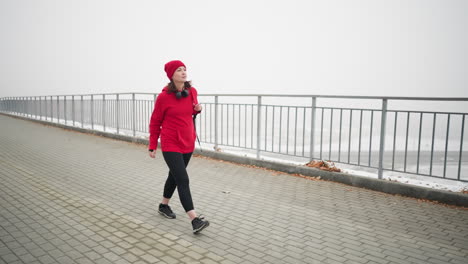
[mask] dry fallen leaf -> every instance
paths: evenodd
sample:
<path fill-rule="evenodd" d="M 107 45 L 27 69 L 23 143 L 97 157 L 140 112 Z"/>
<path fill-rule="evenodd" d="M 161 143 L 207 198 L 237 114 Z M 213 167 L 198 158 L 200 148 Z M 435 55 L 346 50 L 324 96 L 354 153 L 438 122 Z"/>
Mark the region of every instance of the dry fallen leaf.
<path fill-rule="evenodd" d="M 322 160 L 316 161 L 315 160 L 306 164 L 306 166 L 311 167 L 317 168 L 322 170 L 334 172 L 341 172 L 341 169 L 337 168 L 333 162 L 327 161 L 329 162 L 323 161 Z"/>

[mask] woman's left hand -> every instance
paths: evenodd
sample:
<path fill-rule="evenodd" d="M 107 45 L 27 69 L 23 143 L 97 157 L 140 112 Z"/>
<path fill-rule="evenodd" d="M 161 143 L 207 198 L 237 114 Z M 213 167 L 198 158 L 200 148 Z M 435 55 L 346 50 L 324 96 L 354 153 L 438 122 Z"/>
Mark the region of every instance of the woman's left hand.
<path fill-rule="evenodd" d="M 197 104 L 194 106 L 194 110 L 198 112 L 202 111 L 202 107 L 201 104 Z"/>

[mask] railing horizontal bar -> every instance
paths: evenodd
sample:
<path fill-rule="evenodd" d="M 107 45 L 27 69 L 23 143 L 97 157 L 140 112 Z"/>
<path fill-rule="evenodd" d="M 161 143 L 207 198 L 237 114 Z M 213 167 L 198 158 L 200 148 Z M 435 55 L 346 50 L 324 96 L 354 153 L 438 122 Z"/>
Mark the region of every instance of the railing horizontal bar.
<path fill-rule="evenodd" d="M 357 108 L 341 107 L 322 107 L 318 106 L 315 108 L 318 108 L 326 110 L 355 110 L 372 111 L 381 111 L 381 109 L 363 108 Z"/>
<path fill-rule="evenodd" d="M 328 98 L 359 99 L 376 99 L 399 100 L 412 100 L 435 101 L 468 101 L 468 98 L 458 97 L 389 97 L 367 96 L 356 96 L 334 95 L 306 95 L 284 94 L 199 94 L 199 96 L 228 96 L 235 97 L 239 96 L 246 97 L 244 96 L 250 97 L 248 96 L 254 97 L 258 96 L 267 97 L 293 97 L 310 98 L 314 97 L 319 98 Z"/>
<path fill-rule="evenodd" d="M 395 100 L 408 100 L 415 101 L 413 100 L 432 101 L 468 101 L 468 97 L 390 97 L 368 96 L 358 96 L 336 95 L 317 95 L 309 94 L 311 95 L 295 94 L 198 94 L 198 96 L 218 96 L 241 97 L 259 97 L 257 96 L 266 97 L 293 97 L 310 98 L 314 97 L 319 98 L 328 98 L 359 99 L 374 99 L 382 100 L 380 99 Z M 84 95 L 82 96 L 97 95 L 114 95 L 118 94 L 123 95 L 130 95 L 134 94 L 145 95 L 152 95 L 156 93 L 138 92 L 133 93 L 109 93 L 87 94 L 71 94 L 49 95 L 46 96 L 69 96 L 73 95 L 77 96 Z M 23 98 L 40 96 L 38 95 L 33 95 L 31 96 L 22 96 Z"/>
<path fill-rule="evenodd" d="M 456 112 L 443 112 L 425 111 L 416 111 L 410 110 L 412 111 L 406 110 L 398 110 L 392 109 L 394 110 L 387 110 L 387 112 L 393 112 L 406 113 L 408 112 L 418 114 L 446 114 L 459 115 L 463 115 L 468 113 Z"/>

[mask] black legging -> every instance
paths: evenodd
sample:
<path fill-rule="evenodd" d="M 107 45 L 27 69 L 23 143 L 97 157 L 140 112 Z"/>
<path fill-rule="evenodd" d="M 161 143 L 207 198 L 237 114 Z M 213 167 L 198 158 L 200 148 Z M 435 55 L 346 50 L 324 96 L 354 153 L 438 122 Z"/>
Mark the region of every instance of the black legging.
<path fill-rule="evenodd" d="M 190 190 L 189 183 L 189 178 L 186 169 L 192 155 L 192 153 L 183 154 L 176 152 L 163 152 L 163 156 L 170 170 L 169 174 L 164 187 L 164 192 L 163 194 L 164 198 L 170 199 L 172 196 L 177 186 L 177 188 L 180 200 L 186 212 L 194 209 L 193 203 Z"/>

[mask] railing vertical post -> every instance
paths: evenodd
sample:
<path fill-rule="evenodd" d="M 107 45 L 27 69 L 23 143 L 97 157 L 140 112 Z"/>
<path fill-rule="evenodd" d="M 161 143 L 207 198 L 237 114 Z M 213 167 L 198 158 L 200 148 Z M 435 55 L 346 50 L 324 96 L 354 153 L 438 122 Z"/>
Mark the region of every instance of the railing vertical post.
<path fill-rule="evenodd" d="M 458 173 L 457 180 L 460 180 L 461 178 L 461 172 L 462 162 L 463 144 L 464 133 L 465 121 L 465 114 L 463 114 L 462 117 L 461 131 L 460 146 L 459 156 L 458 169 Z"/>
<path fill-rule="evenodd" d="M 33 109 L 32 113 L 35 119 L 37 119 L 38 115 L 37 107 L 38 105 L 37 100 L 37 96 L 33 96 L 35 97 L 31 97 L 32 103 L 32 107 L 33 105 L 32 109 Z"/>
<path fill-rule="evenodd" d="M 50 96 L 50 103 L 51 101 L 50 106 L 51 120 L 52 123 L 53 121 L 53 98 L 54 97 Z"/>
<path fill-rule="evenodd" d="M 90 110 L 91 114 L 91 129 L 94 130 L 94 99 L 93 101 L 94 97 L 95 96 L 91 95 L 91 102 L 90 100 L 91 106 Z"/>
<path fill-rule="evenodd" d="M 386 126 L 387 106 L 387 99 L 383 99 L 382 104 L 381 124 L 380 139 L 379 158 L 378 177 L 378 179 L 382 179 L 383 175 L 383 161 L 385 145 L 385 136 Z"/>
<path fill-rule="evenodd" d="M 218 148 L 218 108 L 219 98 L 216 94 L 215 99 L 215 115 L 214 119 L 215 135 L 215 142 L 214 149 L 217 150 Z"/>
<path fill-rule="evenodd" d="M 75 125 L 75 102 L 74 97 L 76 96 L 72 95 L 72 123 L 74 127 Z"/>
<path fill-rule="evenodd" d="M 106 94 L 103 94 L 102 99 L 103 100 L 102 103 L 102 113 L 103 131 L 107 130 L 106 129 L 105 111 L 106 106 L 105 95 Z"/>
<path fill-rule="evenodd" d="M 81 124 L 81 127 L 84 128 L 84 104 L 83 95 L 81 95 L 80 97 L 81 101 L 80 99 L 81 102 L 80 113 Z"/>
<path fill-rule="evenodd" d="M 260 159 L 260 155 L 261 139 L 261 111 L 262 97 L 260 96 L 258 96 L 257 111 L 257 145 L 256 158 L 259 159 Z"/>
<path fill-rule="evenodd" d="M 314 158 L 315 146 L 315 128 L 316 110 L 316 97 L 312 97 L 311 119 L 310 146 L 310 160 L 311 162 Z"/>
<path fill-rule="evenodd" d="M 60 114 L 59 109 L 60 104 L 59 101 L 60 100 L 58 94 L 57 96 L 57 110 L 56 108 L 57 112 L 57 123 L 59 123 Z"/>
<path fill-rule="evenodd" d="M 36 98 L 37 109 L 38 108 L 36 111 L 36 119 L 41 119 L 41 98 L 42 97 L 38 96 Z"/>
<path fill-rule="evenodd" d="M 39 117 L 41 121 L 42 119 L 42 96 L 39 96 Z"/>
<path fill-rule="evenodd" d="M 116 131 L 118 135 L 119 133 L 119 94 L 117 94 L 116 97 Z"/>
<path fill-rule="evenodd" d="M 448 149 L 449 136 L 450 130 L 450 123 L 451 115 L 449 112 L 447 122 L 446 137 L 445 144 L 444 161 L 443 174 L 443 178 L 446 178 L 447 159 Z"/>
<path fill-rule="evenodd" d="M 64 107 L 64 117 L 65 125 L 67 125 L 67 106 L 66 102 L 67 98 L 68 97 L 64 96 L 64 105 L 63 103 Z"/>
<path fill-rule="evenodd" d="M 136 106 L 135 97 L 135 93 L 132 93 L 132 127 L 133 135 L 135 138 L 136 134 Z"/>

